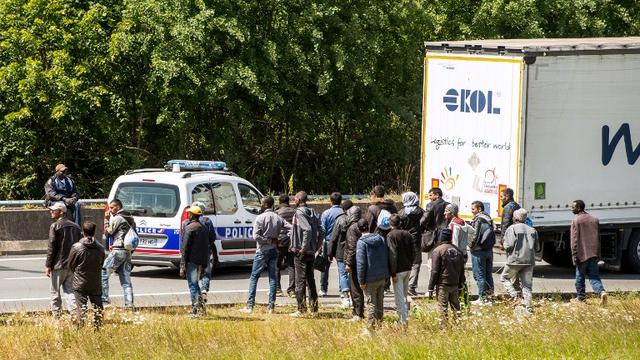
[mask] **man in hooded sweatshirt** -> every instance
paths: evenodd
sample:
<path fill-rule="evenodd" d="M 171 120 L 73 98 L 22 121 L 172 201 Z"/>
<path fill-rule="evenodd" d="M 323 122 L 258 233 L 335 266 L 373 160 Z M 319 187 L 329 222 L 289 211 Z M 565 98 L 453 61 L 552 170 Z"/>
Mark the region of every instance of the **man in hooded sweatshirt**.
<path fill-rule="evenodd" d="M 105 250 L 103 246 L 94 240 L 96 225 L 92 222 L 84 222 L 82 229 L 84 237 L 72 246 L 69 256 L 69 268 L 73 273 L 73 286 L 74 294 L 77 305 L 76 309 L 75 320 L 79 327 L 83 327 L 86 314 L 88 300 L 93 305 L 94 315 L 94 325 L 96 329 L 100 327 L 101 323 L 103 306 L 101 296 L 102 291 L 101 276 L 101 271 L 105 256 Z"/>
<path fill-rule="evenodd" d="M 343 256 L 345 264 L 345 271 L 349 274 L 350 286 L 350 293 L 352 301 L 353 313 L 353 317 L 350 321 L 356 321 L 364 319 L 364 295 L 359 283 L 357 274 L 356 257 L 356 250 L 358 241 L 362 235 L 358 226 L 358 223 L 362 216 L 362 211 L 360 207 L 356 206 L 353 206 L 348 209 L 346 214 L 348 221 L 350 224 L 346 232 L 345 239 L 345 247 Z"/>
<path fill-rule="evenodd" d="M 408 295 L 415 296 L 417 295 L 416 289 L 417 289 L 420 270 L 422 262 L 422 254 L 420 244 L 422 229 L 420 225 L 420 220 L 425 212 L 419 205 L 419 201 L 417 195 L 412 192 L 407 192 L 402 194 L 403 208 L 397 213 L 400 217 L 400 228 L 409 231 L 413 239 L 414 254 L 414 258 L 409 276 Z"/>
<path fill-rule="evenodd" d="M 290 233 L 290 250 L 294 255 L 294 259 L 296 290 L 297 311 L 291 314 L 292 317 L 301 317 L 307 312 L 306 295 L 306 288 L 309 287 L 310 303 L 312 313 L 317 313 L 318 309 L 318 295 L 315 281 L 313 264 L 315 255 L 322 244 L 322 233 L 320 227 L 320 222 L 318 214 L 311 208 L 307 207 L 307 194 L 303 191 L 299 191 L 295 196 L 296 211 L 292 221 L 292 227 Z"/>
<path fill-rule="evenodd" d="M 356 253 L 356 261 L 358 281 L 365 294 L 366 298 L 369 327 L 374 328 L 382 321 L 384 310 L 384 291 L 385 281 L 389 276 L 389 250 L 383 237 L 377 233 L 370 233 L 368 222 L 362 219 L 357 223 L 362 235 L 357 244 Z"/>
<path fill-rule="evenodd" d="M 352 201 L 347 199 L 342 202 L 341 207 L 345 213 L 338 216 L 334 225 L 328 246 L 328 255 L 330 259 L 335 258 L 338 265 L 339 277 L 339 284 L 342 302 L 342 307 L 346 308 L 351 307 L 349 274 L 345 270 L 344 253 L 346 242 L 346 234 L 349 227 L 352 223 L 349 218 L 347 213 L 353 205 Z"/>

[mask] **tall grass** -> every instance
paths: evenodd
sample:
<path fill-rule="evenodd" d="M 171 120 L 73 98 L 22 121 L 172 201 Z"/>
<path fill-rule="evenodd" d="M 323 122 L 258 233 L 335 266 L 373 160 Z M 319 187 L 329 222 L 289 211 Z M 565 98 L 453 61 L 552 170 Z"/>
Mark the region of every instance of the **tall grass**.
<path fill-rule="evenodd" d="M 393 311 L 386 311 L 384 326 L 368 335 L 363 334 L 364 324 L 345 321 L 351 316 L 348 311 L 330 308 L 323 308 L 318 316 L 301 319 L 292 319 L 286 314 L 294 308 L 279 307 L 276 314 L 267 315 L 262 307 L 250 315 L 241 315 L 236 308 L 209 308 L 204 319 L 188 319 L 186 308 L 151 309 L 133 313 L 116 310 L 106 311 L 103 329 L 95 333 L 90 326 L 78 330 L 67 323 L 58 324 L 48 315 L 7 315 L 0 317 L 0 357 L 10 359 L 206 359 L 210 358 L 223 359 L 298 359 L 302 358 L 325 359 L 550 359 L 566 358 L 613 359 L 640 359 L 640 296 L 636 295 L 612 296 L 607 307 L 603 308 L 591 301 L 586 304 L 576 304 L 547 299 L 537 301 L 534 315 L 527 316 L 505 304 L 477 308 L 444 331 L 439 330 L 436 312 L 432 302 L 417 303 L 413 309 L 408 330 L 394 325 L 396 317 Z"/>

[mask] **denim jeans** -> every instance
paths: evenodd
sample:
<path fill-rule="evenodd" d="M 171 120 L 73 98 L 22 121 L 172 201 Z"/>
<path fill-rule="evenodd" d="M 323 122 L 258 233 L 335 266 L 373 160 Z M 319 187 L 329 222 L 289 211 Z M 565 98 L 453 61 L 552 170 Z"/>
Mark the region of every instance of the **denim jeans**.
<path fill-rule="evenodd" d="M 504 269 L 501 275 L 501 281 L 511 298 L 517 298 L 518 294 L 513 282 L 519 279 L 520 286 L 522 289 L 522 294 L 526 308 L 531 309 L 532 305 L 532 291 L 533 273 L 534 265 L 523 266 L 511 265 L 505 265 Z"/>
<path fill-rule="evenodd" d="M 410 271 L 405 271 L 396 274 L 396 278 L 393 282 L 395 302 L 396 304 L 396 309 L 399 316 L 399 323 L 402 325 L 406 325 L 408 321 L 408 308 L 407 297 Z"/>
<path fill-rule="evenodd" d="M 196 314 L 202 306 L 202 291 L 199 284 L 200 280 L 200 272 L 203 266 L 190 262 L 186 263 L 185 275 L 190 293 L 190 296 L 192 308 L 192 314 Z"/>
<path fill-rule="evenodd" d="M 575 284 L 578 299 L 583 300 L 586 298 L 586 292 L 585 277 L 589 278 L 594 293 L 598 294 L 598 295 L 605 291 L 603 284 L 599 275 L 598 260 L 596 256 L 584 262 L 580 263 L 576 266 L 576 277 Z"/>
<path fill-rule="evenodd" d="M 132 264 L 131 263 L 131 252 L 123 249 L 113 249 L 105 259 L 102 270 L 102 302 L 105 304 L 109 303 L 109 277 L 114 271 L 118 272 L 119 279 L 123 290 L 124 300 L 124 307 L 133 307 L 134 303 L 133 293 L 131 279 Z"/>
<path fill-rule="evenodd" d="M 73 292 L 72 284 L 74 273 L 67 268 L 64 269 L 52 270 L 50 281 L 50 295 L 52 312 L 56 317 L 60 316 L 62 301 L 61 293 L 63 294 L 67 305 L 67 309 L 72 315 L 77 306 Z"/>
<path fill-rule="evenodd" d="M 200 281 L 199 286 L 202 293 L 205 293 L 209 291 L 210 283 L 211 278 L 213 273 L 213 259 L 210 258 L 207 268 L 206 267 L 204 275 Z"/>
<path fill-rule="evenodd" d="M 492 276 L 493 260 L 493 253 L 490 249 L 489 251 L 475 251 L 471 252 L 472 262 L 472 268 L 473 276 L 477 284 L 480 299 L 484 299 L 488 296 L 493 294 L 494 290 L 494 284 Z"/>
<path fill-rule="evenodd" d="M 340 292 L 342 293 L 351 291 L 350 290 L 350 282 L 348 273 L 345 270 L 345 265 L 344 261 L 339 260 L 337 261 L 339 276 L 339 282 Z"/>
<path fill-rule="evenodd" d="M 250 277 L 249 293 L 246 307 L 252 309 L 255 304 L 256 289 L 258 280 L 262 272 L 265 268 L 268 270 L 269 286 L 269 293 L 268 308 L 271 309 L 275 307 L 276 293 L 276 270 L 278 255 L 277 249 L 275 248 L 265 250 L 257 250 L 253 262 L 252 271 Z"/>

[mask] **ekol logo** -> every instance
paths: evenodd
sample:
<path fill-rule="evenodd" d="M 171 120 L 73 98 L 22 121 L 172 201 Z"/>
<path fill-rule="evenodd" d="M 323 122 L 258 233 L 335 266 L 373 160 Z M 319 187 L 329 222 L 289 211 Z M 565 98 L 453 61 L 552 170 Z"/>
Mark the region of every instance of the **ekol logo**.
<path fill-rule="evenodd" d="M 468 113 L 472 112 L 477 113 L 485 112 L 489 114 L 500 114 L 500 108 L 494 105 L 493 91 L 486 91 L 486 93 L 480 90 L 460 89 L 460 91 L 452 88 L 448 90 L 443 98 L 443 102 L 448 110 L 452 112 L 458 111 Z"/>

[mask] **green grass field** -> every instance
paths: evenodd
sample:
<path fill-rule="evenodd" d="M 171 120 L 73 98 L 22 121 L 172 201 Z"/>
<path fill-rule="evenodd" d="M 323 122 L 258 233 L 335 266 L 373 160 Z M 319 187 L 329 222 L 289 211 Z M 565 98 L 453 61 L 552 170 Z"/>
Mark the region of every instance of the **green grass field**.
<path fill-rule="evenodd" d="M 209 308 L 206 317 L 193 320 L 188 318 L 186 308 L 150 309 L 133 313 L 111 309 L 107 310 L 103 328 L 96 333 L 90 326 L 78 330 L 67 322 L 56 323 L 48 314 L 17 314 L 0 316 L 0 358 L 13 359 L 237 359 L 301 359 L 525 359 L 640 359 L 640 295 L 612 295 L 607 308 L 600 307 L 594 298 L 585 304 L 576 304 L 554 299 L 543 299 L 536 302 L 534 315 L 526 316 L 503 303 L 476 308 L 447 330 L 440 331 L 433 302 L 419 302 L 413 307 L 408 330 L 394 325 L 395 311 L 386 311 L 384 326 L 368 335 L 363 334 L 364 323 L 349 323 L 350 311 L 323 307 L 317 316 L 300 319 L 289 318 L 290 307 L 278 307 L 276 313 L 269 316 L 261 306 L 251 315 L 239 314 L 239 307 Z"/>

